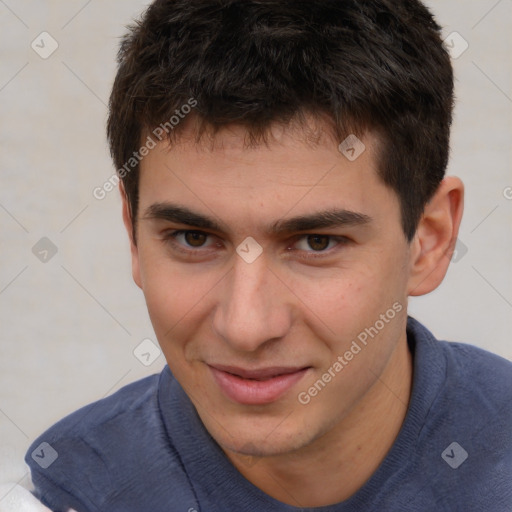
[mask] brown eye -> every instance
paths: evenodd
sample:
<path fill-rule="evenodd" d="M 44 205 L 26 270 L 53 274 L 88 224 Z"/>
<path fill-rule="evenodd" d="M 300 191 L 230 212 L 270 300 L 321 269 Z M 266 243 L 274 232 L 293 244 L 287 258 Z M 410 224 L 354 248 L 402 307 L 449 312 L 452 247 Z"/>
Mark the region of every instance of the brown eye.
<path fill-rule="evenodd" d="M 307 242 L 310 248 L 316 251 L 322 251 L 326 249 L 329 245 L 330 237 L 325 235 L 309 235 L 307 238 Z"/>
<path fill-rule="evenodd" d="M 192 247 L 201 247 L 205 243 L 207 239 L 207 235 L 204 233 L 199 232 L 195 231 L 188 231 L 184 234 L 185 242 Z"/>

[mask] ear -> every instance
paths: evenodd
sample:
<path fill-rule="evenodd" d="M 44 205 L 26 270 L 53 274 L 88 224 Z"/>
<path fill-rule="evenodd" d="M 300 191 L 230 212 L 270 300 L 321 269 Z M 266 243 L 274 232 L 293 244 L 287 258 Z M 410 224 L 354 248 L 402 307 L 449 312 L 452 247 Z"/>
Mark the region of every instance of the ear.
<path fill-rule="evenodd" d="M 132 274 L 134 282 L 142 289 L 141 280 L 138 248 L 134 236 L 133 223 L 130 204 L 122 181 L 120 181 L 119 186 L 122 202 L 122 214 L 123 222 L 128 233 L 130 244 L 132 264 Z"/>
<path fill-rule="evenodd" d="M 408 285 L 408 295 L 417 296 L 426 294 L 437 288 L 443 280 L 446 273 L 454 251 L 463 211 L 464 195 L 464 185 L 458 177 L 446 177 L 441 183 L 436 193 L 426 206 L 411 245 L 410 271 Z"/>

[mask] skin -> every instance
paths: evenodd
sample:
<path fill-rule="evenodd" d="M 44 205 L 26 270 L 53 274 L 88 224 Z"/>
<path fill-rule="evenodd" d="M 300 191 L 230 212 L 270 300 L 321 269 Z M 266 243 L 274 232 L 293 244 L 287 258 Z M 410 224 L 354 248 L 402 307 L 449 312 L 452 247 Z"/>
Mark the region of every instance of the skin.
<path fill-rule="evenodd" d="M 301 129 L 292 125 L 273 128 L 271 142 L 247 148 L 244 128 L 233 125 L 217 133 L 210 144 L 195 142 L 193 126 L 188 126 L 172 147 L 161 141 L 141 163 L 139 212 L 136 222 L 137 243 L 131 242 L 134 281 L 143 290 L 154 329 L 170 369 L 188 394 L 206 428 L 242 475 L 273 498 L 297 507 L 318 507 L 343 501 L 355 493 L 377 469 L 391 447 L 406 416 L 413 378 L 413 361 L 406 342 L 407 296 L 425 294 L 438 287 L 445 274 L 461 220 L 464 188 L 459 178 L 446 177 L 432 200 L 428 203 L 413 242 L 407 242 L 401 227 L 399 201 L 395 193 L 381 182 L 376 171 L 376 138 L 368 132 L 363 139 L 367 149 L 352 163 L 339 152 L 336 141 L 325 135 L 312 144 Z M 252 369 L 273 366 L 310 367 L 300 381 L 275 402 L 263 405 L 243 405 L 230 400 L 219 388 L 208 366 L 216 363 Z M 268 228 L 274 222 L 338 207 L 372 218 L 364 225 L 348 225 L 274 235 Z M 305 405 L 298 401 L 298 394 L 308 390 L 350 347 L 353 340 L 397 303 L 403 307 L 331 381 Z M 151 214 L 152 204 L 175 203 L 215 220 L 222 228 L 196 240 L 190 234 L 170 237 L 173 230 L 198 230 L 197 226 L 181 224 Z M 252 264 L 238 255 L 235 249 L 250 235 L 264 250 Z M 132 221 L 123 190 L 123 219 L 131 237 Z M 316 234 L 342 238 L 317 238 L 325 245 L 308 244 L 308 236 Z M 328 133 L 320 120 L 317 127 Z"/>

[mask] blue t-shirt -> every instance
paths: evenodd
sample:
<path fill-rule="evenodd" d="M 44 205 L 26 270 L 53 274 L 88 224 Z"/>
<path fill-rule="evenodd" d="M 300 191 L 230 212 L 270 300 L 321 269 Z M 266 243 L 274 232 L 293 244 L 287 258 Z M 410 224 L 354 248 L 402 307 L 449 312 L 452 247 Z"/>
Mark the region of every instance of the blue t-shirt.
<path fill-rule="evenodd" d="M 240 474 L 206 430 L 189 399 L 167 366 L 161 372 L 128 385 L 112 395 L 87 406 L 62 419 L 38 438 L 30 447 L 25 458 L 31 469 L 35 496 L 53 511 L 64 512 L 70 507 L 80 512 L 295 512 L 300 510 L 336 512 L 512 512 L 512 362 L 471 345 L 437 341 L 427 329 L 410 317 L 407 328 L 408 344 L 414 358 L 413 388 L 408 412 L 395 442 L 382 463 L 366 483 L 350 498 L 338 504 L 317 508 L 298 508 L 284 504 L 267 495 Z"/>

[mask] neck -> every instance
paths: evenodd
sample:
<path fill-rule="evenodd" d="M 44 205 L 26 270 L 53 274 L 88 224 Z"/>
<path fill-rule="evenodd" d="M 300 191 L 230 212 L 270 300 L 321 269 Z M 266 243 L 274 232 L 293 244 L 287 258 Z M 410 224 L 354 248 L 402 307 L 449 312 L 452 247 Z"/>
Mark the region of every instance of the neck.
<path fill-rule="evenodd" d="M 238 470 L 252 483 L 270 496 L 286 504 L 298 507 L 320 507 L 344 501 L 358 491 L 377 469 L 384 459 L 395 441 L 406 415 L 410 398 L 413 378 L 413 361 L 405 336 L 398 344 L 386 368 L 358 405 L 338 424 L 311 444 L 296 452 L 259 460 L 257 464 L 249 468 L 238 460 L 238 455 L 231 452 L 226 454 Z"/>

